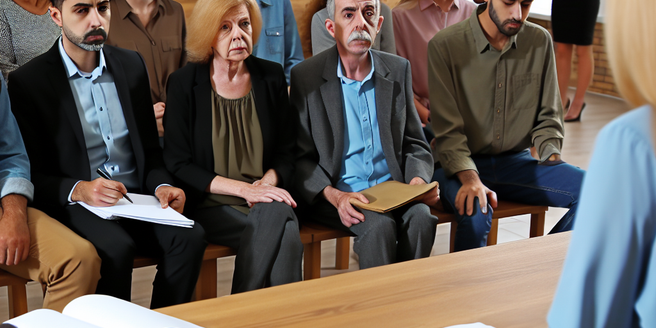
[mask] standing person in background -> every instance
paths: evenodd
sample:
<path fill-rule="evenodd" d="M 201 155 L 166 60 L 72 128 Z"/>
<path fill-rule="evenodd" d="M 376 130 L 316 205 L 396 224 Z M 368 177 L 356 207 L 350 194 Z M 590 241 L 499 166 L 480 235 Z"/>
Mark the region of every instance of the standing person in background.
<path fill-rule="evenodd" d="M 328 18 L 328 12 L 326 8 L 326 1 L 323 1 L 323 8 L 315 13 L 312 18 L 311 29 L 312 55 L 315 55 L 335 45 L 335 40 L 328 31 L 325 26 L 325 22 Z M 380 15 L 385 19 L 380 31 L 377 35 L 371 48 L 393 54 L 397 54 L 394 34 L 394 30 L 391 9 L 385 4 L 381 2 Z"/>
<path fill-rule="evenodd" d="M 564 122 L 580 121 L 582 112 L 585 107 L 584 97 L 593 76 L 594 68 L 593 47 L 592 47 L 595 25 L 600 5 L 600 0 L 552 0 L 552 25 L 553 37 L 555 44 L 556 62 L 561 99 L 564 108 L 567 112 L 564 118 Z M 572 55 L 575 44 L 578 59 L 577 86 L 574 98 L 570 103 L 567 93 L 571 73 Z"/>
<path fill-rule="evenodd" d="M 169 75 L 186 64 L 185 43 L 186 31 L 184 14 L 182 6 L 174 0 L 111 0 L 112 15 L 111 20 L 112 33 L 108 36 L 107 44 L 139 52 L 145 61 L 148 72 L 152 99 L 159 137 L 163 137 L 164 132 L 162 119 L 165 112 L 166 92 L 166 85 Z"/>
<path fill-rule="evenodd" d="M 394 34 L 396 41 L 398 55 L 409 60 L 411 64 L 414 103 L 422 123 L 428 141 L 430 142 L 434 136 L 428 123 L 430 119 L 430 107 L 428 83 L 427 54 L 428 42 L 441 30 L 449 26 L 467 19 L 478 6 L 469 0 L 402 0 L 392 11 L 394 22 Z"/>
<path fill-rule="evenodd" d="M 656 2 L 649 0 L 608 0 L 605 33 L 609 62 L 621 95 L 633 105 L 639 107 L 617 118 L 600 131 L 583 186 L 581 199 L 568 252 L 557 291 L 548 316 L 549 326 L 554 328 L 587 327 L 656 327 L 656 225 L 656 94 L 655 68 L 656 64 L 656 19 Z"/>
<path fill-rule="evenodd" d="M 278 63 L 283 67 L 286 76 L 287 86 L 290 82 L 290 74 L 292 67 L 304 60 L 303 50 L 296 22 L 290 0 L 257 0 L 261 13 L 263 25 L 259 41 L 254 45 L 252 54 L 260 58 L 269 60 Z"/>
<path fill-rule="evenodd" d="M 39 0 L 35 1 L 23 0 L 0 0 L 0 69 L 5 80 L 10 72 L 21 66 L 37 56 L 47 51 L 54 43 L 62 30 L 51 20 L 49 10 L 50 0 Z"/>

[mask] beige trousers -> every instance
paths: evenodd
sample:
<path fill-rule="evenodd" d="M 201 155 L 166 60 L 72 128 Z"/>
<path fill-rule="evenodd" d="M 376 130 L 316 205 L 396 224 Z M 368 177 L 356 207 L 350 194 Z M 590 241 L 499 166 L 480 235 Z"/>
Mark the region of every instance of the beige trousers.
<path fill-rule="evenodd" d="M 54 219 L 42 212 L 33 208 L 28 208 L 27 214 L 30 233 L 30 249 L 28 258 L 17 265 L 6 266 L 0 263 L 0 269 L 7 271 L 18 276 L 40 282 L 44 286 L 45 292 L 43 307 L 61 312 L 70 301 L 80 296 L 94 293 L 100 276 L 100 269 L 101 261 L 93 245 Z"/>

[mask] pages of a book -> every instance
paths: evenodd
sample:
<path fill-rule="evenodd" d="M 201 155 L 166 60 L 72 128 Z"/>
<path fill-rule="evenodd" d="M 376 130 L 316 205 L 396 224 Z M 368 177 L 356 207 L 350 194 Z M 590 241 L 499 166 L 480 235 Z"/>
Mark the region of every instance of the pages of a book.
<path fill-rule="evenodd" d="M 56 311 L 48 309 L 37 309 L 7 321 L 4 323 L 19 328 L 40 328 L 44 327 L 53 328 L 100 328 L 100 327 L 77 319 L 60 313 Z"/>
<path fill-rule="evenodd" d="M 365 204 L 355 199 L 351 199 L 350 203 L 355 206 L 364 209 L 380 213 L 385 213 L 393 210 L 420 198 L 427 192 L 431 190 L 437 186 L 437 182 L 432 182 L 428 184 L 416 185 L 411 185 L 396 181 L 385 181 L 373 187 L 366 189 L 360 192 L 369 200 L 369 204 Z"/>
<path fill-rule="evenodd" d="M 132 199 L 134 204 L 122 198 L 116 205 L 108 207 L 97 207 L 81 202 L 79 204 L 98 216 L 104 219 L 111 220 L 126 218 L 167 225 L 190 228 L 194 226 L 194 221 L 188 219 L 181 214 L 169 207 L 162 209 L 159 200 L 153 196 L 128 193 L 128 196 Z"/>
<path fill-rule="evenodd" d="M 94 324 L 101 328 L 113 328 L 117 327 L 126 328 L 201 328 L 201 327 L 183 320 L 159 313 L 132 303 L 109 296 L 105 295 L 87 295 L 78 298 L 70 302 L 63 310 L 63 314 L 80 320 L 89 323 Z"/>

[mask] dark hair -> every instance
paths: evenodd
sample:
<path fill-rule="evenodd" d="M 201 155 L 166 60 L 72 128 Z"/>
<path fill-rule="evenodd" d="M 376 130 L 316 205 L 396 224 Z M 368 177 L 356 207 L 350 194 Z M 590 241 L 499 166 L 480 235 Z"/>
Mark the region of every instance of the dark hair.
<path fill-rule="evenodd" d="M 62 5 L 64 0 L 51 0 L 52 6 L 60 10 L 62 9 Z"/>

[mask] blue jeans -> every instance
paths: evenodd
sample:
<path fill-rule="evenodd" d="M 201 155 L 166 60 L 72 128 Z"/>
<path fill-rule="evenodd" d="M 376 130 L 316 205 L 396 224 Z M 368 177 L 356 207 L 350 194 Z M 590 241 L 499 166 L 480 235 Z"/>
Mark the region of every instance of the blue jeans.
<path fill-rule="evenodd" d="M 538 161 L 531 156 L 528 149 L 517 153 L 509 153 L 498 155 L 481 155 L 472 157 L 478 170 L 481 181 L 489 188 L 497 193 L 498 199 L 533 205 L 543 205 L 555 207 L 562 207 L 570 209 L 559 221 L 550 233 L 568 231 L 572 229 L 582 181 L 585 171 L 566 163 L 551 165 L 540 165 Z M 455 250 L 457 251 L 486 246 L 487 236 L 490 230 L 493 210 L 488 203 L 488 214 L 481 213 L 478 198 L 475 199 L 473 215 L 459 215 L 455 209 L 455 198 L 462 185 L 456 175 L 446 178 L 443 168 L 435 169 L 433 179 L 440 184 L 441 199 L 446 209 L 454 211 L 458 221 L 455 243 Z"/>

